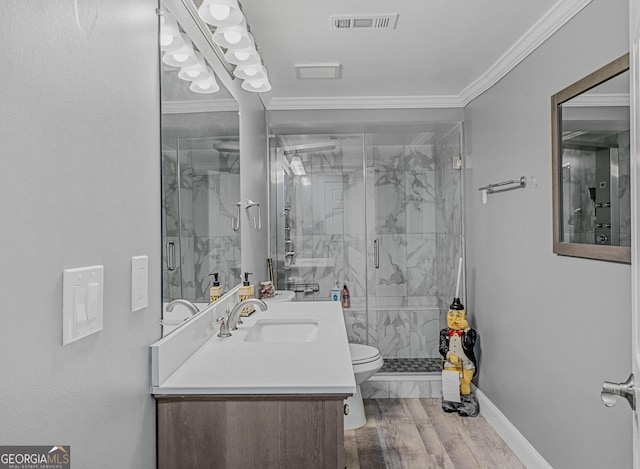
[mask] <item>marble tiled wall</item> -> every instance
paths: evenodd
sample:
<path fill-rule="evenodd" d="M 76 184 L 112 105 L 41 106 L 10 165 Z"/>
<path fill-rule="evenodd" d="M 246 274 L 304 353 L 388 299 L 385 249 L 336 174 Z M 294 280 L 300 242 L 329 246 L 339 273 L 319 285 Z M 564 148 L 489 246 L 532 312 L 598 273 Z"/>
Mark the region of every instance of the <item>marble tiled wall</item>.
<path fill-rule="evenodd" d="M 564 222 L 563 233 L 567 242 L 593 244 L 595 241 L 594 226 L 596 219 L 594 204 L 589 197 L 588 188 L 596 186 L 596 157 L 593 151 L 570 149 L 563 149 L 563 157 L 562 180 L 563 188 L 563 218 Z M 630 246 L 631 237 L 630 202 L 630 164 L 629 131 L 617 133 L 606 141 L 612 144 L 618 145 L 618 167 L 619 171 L 618 186 L 618 199 L 620 215 L 620 246 Z"/>
<path fill-rule="evenodd" d="M 209 302 L 208 289 L 211 283 L 210 273 L 215 271 L 223 273 L 220 280 L 232 286 L 240 284 L 240 241 L 239 232 L 234 232 L 231 227 L 231 219 L 236 213 L 236 204 L 239 199 L 239 154 L 231 152 L 219 152 L 208 145 L 207 149 L 201 148 L 191 139 L 183 140 L 192 140 L 188 145 L 185 141 L 179 148 L 192 147 L 186 150 L 166 150 L 163 154 L 163 227 L 165 242 L 172 241 L 176 244 L 178 267 L 171 272 L 167 268 L 165 251 L 163 261 L 163 296 L 165 300 L 183 298 L 193 301 Z M 178 148 L 177 144 L 164 146 L 164 148 Z M 180 172 L 178 177 L 178 157 Z"/>
<path fill-rule="evenodd" d="M 460 171 L 451 170 L 451 156 L 460 155 L 459 132 L 455 131 L 437 142 L 421 145 L 407 144 L 414 136 L 399 134 L 370 134 L 365 137 L 366 177 L 363 173 L 362 146 L 339 146 L 333 150 L 301 155 L 307 175 L 294 177 L 291 201 L 291 231 L 296 257 L 290 271 L 278 272 L 289 287 L 296 283 L 317 283 L 321 289 L 316 293 L 297 293 L 297 300 L 327 300 L 334 281 L 347 284 L 351 293 L 352 307 L 344 312 L 350 342 L 374 344 L 386 358 L 434 357 L 438 355 L 438 335 L 442 324 L 441 297 L 451 298 L 462 241 L 462 220 L 460 208 Z M 373 249 L 374 239 L 379 242 L 379 268 L 374 268 Z"/>

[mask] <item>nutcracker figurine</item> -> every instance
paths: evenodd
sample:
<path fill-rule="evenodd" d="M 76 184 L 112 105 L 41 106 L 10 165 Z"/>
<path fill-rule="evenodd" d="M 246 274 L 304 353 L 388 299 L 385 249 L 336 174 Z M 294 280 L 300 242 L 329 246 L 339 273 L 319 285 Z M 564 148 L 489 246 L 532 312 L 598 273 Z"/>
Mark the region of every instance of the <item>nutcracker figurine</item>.
<path fill-rule="evenodd" d="M 466 312 L 458 296 L 461 267 L 462 262 L 460 262 L 458 274 L 458 283 L 456 289 L 456 296 L 449 308 L 447 316 L 447 328 L 440 331 L 439 350 L 444 359 L 443 369 L 459 372 L 460 379 L 460 402 L 453 402 L 442 399 L 442 407 L 445 412 L 456 412 L 462 416 L 477 416 L 479 409 L 477 398 L 471 391 L 471 382 L 476 370 L 476 360 L 474 349 L 477 337 L 476 331 L 469 327 Z"/>

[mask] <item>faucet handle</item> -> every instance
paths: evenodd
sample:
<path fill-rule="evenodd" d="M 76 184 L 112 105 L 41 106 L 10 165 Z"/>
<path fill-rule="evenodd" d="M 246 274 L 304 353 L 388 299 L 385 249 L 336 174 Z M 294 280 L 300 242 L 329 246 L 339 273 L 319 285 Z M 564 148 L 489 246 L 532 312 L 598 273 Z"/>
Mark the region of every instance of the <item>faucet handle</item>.
<path fill-rule="evenodd" d="M 218 337 L 225 338 L 229 337 L 232 335 L 229 330 L 228 323 L 228 318 L 224 317 L 217 319 L 217 322 L 220 322 L 220 330 L 218 334 Z"/>

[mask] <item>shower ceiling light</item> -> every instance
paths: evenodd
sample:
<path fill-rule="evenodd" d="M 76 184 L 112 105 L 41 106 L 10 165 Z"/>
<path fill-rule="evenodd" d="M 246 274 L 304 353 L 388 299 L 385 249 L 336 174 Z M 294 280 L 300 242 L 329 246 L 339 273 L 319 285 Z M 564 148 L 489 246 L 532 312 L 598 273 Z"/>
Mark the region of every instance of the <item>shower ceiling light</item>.
<path fill-rule="evenodd" d="M 294 175 L 301 176 L 306 174 L 306 172 L 300 157 L 298 156 L 292 156 L 289 165 Z"/>
<path fill-rule="evenodd" d="M 244 16 L 238 4 L 237 0 L 204 0 L 200 7 L 198 9 L 198 14 L 202 20 L 211 25 L 218 27 L 233 26 L 239 24 L 244 20 Z"/>

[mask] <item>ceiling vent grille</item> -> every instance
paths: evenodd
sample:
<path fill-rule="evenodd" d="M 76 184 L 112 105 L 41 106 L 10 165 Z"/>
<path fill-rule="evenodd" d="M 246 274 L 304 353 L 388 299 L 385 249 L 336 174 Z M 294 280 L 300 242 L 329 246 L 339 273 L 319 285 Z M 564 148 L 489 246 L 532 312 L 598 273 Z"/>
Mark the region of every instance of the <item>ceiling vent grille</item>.
<path fill-rule="evenodd" d="M 398 16 L 397 12 L 392 14 L 364 15 L 332 15 L 330 18 L 331 30 L 342 30 L 349 29 L 353 30 L 360 29 L 381 29 L 386 30 L 395 29 L 397 22 Z"/>

